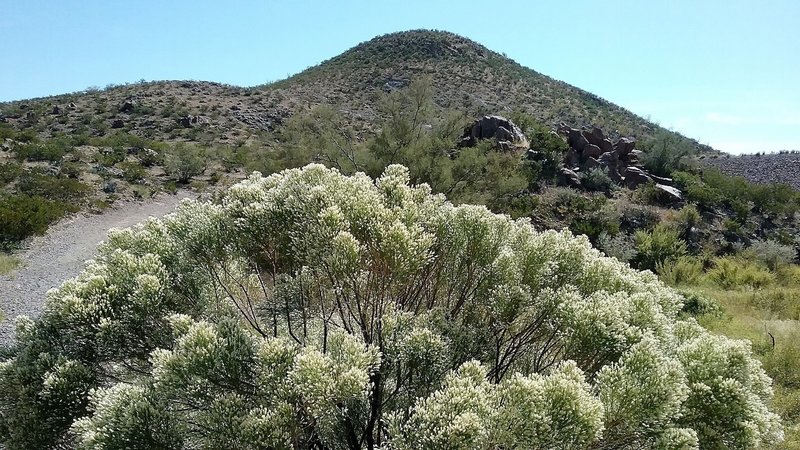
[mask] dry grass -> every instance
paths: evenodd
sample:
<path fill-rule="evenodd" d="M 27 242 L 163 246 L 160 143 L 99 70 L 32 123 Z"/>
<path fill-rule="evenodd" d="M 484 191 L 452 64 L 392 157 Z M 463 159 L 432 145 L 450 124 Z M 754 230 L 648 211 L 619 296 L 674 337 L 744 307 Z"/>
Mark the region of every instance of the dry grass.
<path fill-rule="evenodd" d="M 18 258 L 12 255 L 7 254 L 0 252 L 0 275 L 4 275 L 3 276 L 11 274 L 14 270 L 18 268 L 20 264 L 20 262 Z"/>

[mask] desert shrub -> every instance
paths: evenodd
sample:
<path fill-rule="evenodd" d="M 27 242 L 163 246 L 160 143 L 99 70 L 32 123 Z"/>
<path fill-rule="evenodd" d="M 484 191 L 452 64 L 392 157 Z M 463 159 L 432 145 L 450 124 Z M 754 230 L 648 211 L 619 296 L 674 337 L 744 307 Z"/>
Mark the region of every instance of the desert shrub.
<path fill-rule="evenodd" d="M 599 168 L 593 168 L 585 172 L 581 173 L 581 184 L 587 189 L 591 191 L 597 191 L 608 192 L 617 186 L 616 185 L 607 173 L 605 169 L 597 167 Z"/>
<path fill-rule="evenodd" d="M 59 162 L 67 154 L 68 147 L 60 142 L 54 141 L 47 141 L 42 143 L 31 143 L 18 145 L 14 147 L 15 154 L 18 160 Z"/>
<path fill-rule="evenodd" d="M 712 316 L 721 317 L 723 312 L 722 306 L 712 298 L 705 296 L 693 291 L 681 291 L 681 293 L 685 298 L 682 310 L 680 311 L 684 314 L 695 317 L 702 316 Z"/>
<path fill-rule="evenodd" d="M 686 243 L 680 237 L 679 233 L 672 227 L 662 224 L 658 224 L 651 231 L 643 230 L 637 231 L 634 235 L 635 246 L 637 253 L 632 262 L 633 265 L 641 269 L 656 270 L 658 267 L 675 260 L 687 253 Z"/>
<path fill-rule="evenodd" d="M 635 448 L 692 448 L 753 447 L 781 439 L 780 419 L 766 408 L 771 396 L 770 382 L 745 342 L 712 335 L 693 321 L 677 320 L 684 300 L 649 272 L 637 271 L 592 249 L 588 241 L 565 232 L 538 232 L 526 221 L 515 221 L 477 206 L 454 206 L 425 186 L 409 186 L 410 173 L 394 164 L 375 182 L 362 173 L 349 178 L 317 164 L 266 177 L 256 174 L 230 189 L 219 203 L 184 201 L 175 213 L 131 229 L 112 231 L 95 260 L 83 273 L 51 293 L 42 318 L 18 321 L 18 341 L 4 352 L 0 368 L 0 439 L 10 448 L 49 448 L 68 434 L 83 448 L 453 448 L 610 448 L 623 444 Z"/>
<path fill-rule="evenodd" d="M 796 289 L 790 289 L 782 287 L 771 287 L 769 288 L 762 288 L 754 291 L 749 301 L 749 305 L 759 310 L 768 312 L 777 319 L 800 320 L 800 301 L 798 301 L 798 294 L 800 294 Z"/>
<path fill-rule="evenodd" d="M 611 235 L 607 233 L 601 233 L 598 238 L 598 248 L 604 252 L 607 256 L 615 258 L 623 262 L 630 262 L 636 255 L 636 247 L 633 237 L 629 234 L 622 232 L 615 235 Z"/>
<path fill-rule="evenodd" d="M 702 218 L 697 208 L 693 205 L 689 204 L 682 207 L 674 216 L 674 220 L 678 228 L 685 232 L 695 227 L 699 226 L 702 222 Z"/>
<path fill-rule="evenodd" d="M 21 176 L 18 181 L 17 190 L 22 193 L 29 196 L 46 198 L 51 200 L 68 201 L 76 200 L 84 197 L 92 191 L 90 186 L 75 179 L 61 176 L 54 176 L 36 171 L 30 171 Z"/>
<path fill-rule="evenodd" d="M 648 206 L 630 204 L 628 205 L 623 205 L 620 212 L 620 224 L 623 229 L 630 231 L 634 231 L 642 229 L 651 229 L 661 220 L 656 209 Z"/>
<path fill-rule="evenodd" d="M 686 172 L 677 171 L 672 174 L 673 179 L 684 194 L 687 200 L 695 202 L 702 207 L 708 209 L 717 206 L 722 200 L 722 194 L 716 189 L 711 187 L 704 183 L 700 176 Z"/>
<path fill-rule="evenodd" d="M 4 185 L 12 182 L 16 180 L 23 172 L 22 166 L 20 164 L 13 162 L 6 162 L 0 165 L 0 185 Z"/>
<path fill-rule="evenodd" d="M 732 257 L 723 257 L 714 259 L 712 269 L 708 271 L 707 275 L 710 280 L 719 286 L 725 289 L 739 289 L 743 288 L 758 289 L 763 288 L 776 282 L 776 276 L 765 268 L 759 265 L 740 258 Z"/>
<path fill-rule="evenodd" d="M 136 183 L 144 180 L 147 176 L 147 172 L 144 168 L 139 162 L 131 161 L 123 161 L 116 166 L 123 171 L 123 178 L 127 181 L 132 183 Z"/>
<path fill-rule="evenodd" d="M 67 212 L 73 210 L 69 205 L 58 201 L 49 200 L 39 196 L 19 195 L 12 195 L 0 199 L 0 250 L 6 251 L 14 248 L 20 242 L 33 235 L 43 233 L 49 225 L 59 219 Z"/>
<path fill-rule="evenodd" d="M 668 177 L 674 171 L 681 168 L 681 160 L 685 157 L 695 153 L 695 149 L 688 140 L 672 132 L 658 131 L 656 136 L 649 140 L 642 143 L 640 147 L 644 151 L 643 162 L 644 167 L 650 172 L 656 175 Z"/>
<path fill-rule="evenodd" d="M 660 263 L 656 264 L 655 270 L 661 280 L 672 286 L 697 284 L 703 274 L 703 263 L 700 259 L 686 256 L 682 256 L 675 259 L 668 259 Z"/>
<path fill-rule="evenodd" d="M 202 174 L 205 170 L 207 165 L 206 160 L 206 154 L 204 149 L 192 145 L 179 143 L 167 152 L 164 159 L 164 168 L 167 174 L 175 179 L 180 183 L 187 184 L 192 177 Z"/>
<path fill-rule="evenodd" d="M 793 264 L 784 265 L 778 266 L 775 272 L 777 278 L 779 283 L 783 286 L 800 287 L 800 266 Z"/>
<path fill-rule="evenodd" d="M 770 270 L 775 271 L 780 267 L 792 263 L 795 259 L 797 253 L 794 246 L 784 245 L 772 240 L 754 240 L 748 250 L 753 254 L 756 259 L 766 265 Z"/>
<path fill-rule="evenodd" d="M 800 389 L 800 346 L 796 345 L 800 337 L 800 333 L 796 331 L 774 335 L 775 339 L 775 346 L 761 358 L 765 368 L 771 375 L 776 383 L 786 388 L 796 389 Z"/>

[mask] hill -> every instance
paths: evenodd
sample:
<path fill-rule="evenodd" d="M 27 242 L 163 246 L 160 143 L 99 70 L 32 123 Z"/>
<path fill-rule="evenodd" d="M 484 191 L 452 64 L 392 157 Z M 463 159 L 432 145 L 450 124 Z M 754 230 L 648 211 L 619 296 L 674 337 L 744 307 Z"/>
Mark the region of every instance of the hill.
<path fill-rule="evenodd" d="M 540 122 L 555 127 L 560 121 L 575 126 L 596 125 L 616 134 L 639 138 L 651 136 L 660 127 L 595 95 L 522 66 L 512 60 L 473 41 L 448 32 L 417 30 L 384 35 L 358 45 L 342 54 L 287 79 L 268 85 L 246 88 L 196 81 L 145 82 L 43 98 L 0 104 L 0 120 L 20 129 L 30 129 L 45 137 L 61 133 L 82 133 L 102 135 L 118 130 L 160 141 L 195 141 L 205 145 L 242 143 L 262 133 L 275 131 L 291 115 L 321 105 L 332 105 L 346 113 L 352 125 L 371 128 L 379 117 L 374 106 L 381 93 L 405 87 L 417 78 L 430 77 L 436 94 L 435 103 L 439 109 L 455 109 L 471 116 L 492 113 L 526 112 Z"/>

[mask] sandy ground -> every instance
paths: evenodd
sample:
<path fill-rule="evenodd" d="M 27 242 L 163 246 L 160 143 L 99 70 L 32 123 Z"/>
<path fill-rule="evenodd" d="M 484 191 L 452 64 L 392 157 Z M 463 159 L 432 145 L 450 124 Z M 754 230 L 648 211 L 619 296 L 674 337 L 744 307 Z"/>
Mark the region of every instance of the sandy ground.
<path fill-rule="evenodd" d="M 172 211 L 183 198 L 193 197 L 193 193 L 180 191 L 177 195 L 162 194 L 153 199 L 143 202 L 124 202 L 99 215 L 86 215 L 80 214 L 67 218 L 50 228 L 46 235 L 34 238 L 27 249 L 18 254 L 22 264 L 15 272 L 7 276 L 0 276 L 0 310 L 6 317 L 0 324 L 0 345 L 8 344 L 13 338 L 14 330 L 14 317 L 24 314 L 35 319 L 42 311 L 47 291 L 58 286 L 65 280 L 75 276 L 83 269 L 85 261 L 93 257 L 96 247 L 106 237 L 108 229 L 128 227 L 141 222 L 150 217 L 160 217 Z"/>

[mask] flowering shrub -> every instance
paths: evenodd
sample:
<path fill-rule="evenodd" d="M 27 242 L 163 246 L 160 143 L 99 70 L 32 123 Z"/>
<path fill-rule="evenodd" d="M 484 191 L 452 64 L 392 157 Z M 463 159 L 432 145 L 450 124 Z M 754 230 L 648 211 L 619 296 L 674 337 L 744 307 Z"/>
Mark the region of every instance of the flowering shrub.
<path fill-rule="evenodd" d="M 317 164 L 264 177 L 257 173 L 230 189 L 219 204 L 185 201 L 172 215 L 111 234 L 82 274 L 50 293 L 46 311 L 38 321 L 18 320 L 18 343 L 4 351 L 0 369 L 0 437 L 9 448 L 44 448 L 65 443 L 88 449 L 135 448 L 457 449 L 526 448 L 746 448 L 782 438 L 778 417 L 766 408 L 771 396 L 770 382 L 745 343 L 711 335 L 692 320 L 678 320 L 684 299 L 648 272 L 640 272 L 593 249 L 587 239 L 566 232 L 535 231 L 529 223 L 490 213 L 485 207 L 451 205 L 424 185 L 410 187 L 407 169 L 392 165 L 375 181 L 363 174 L 347 177 Z"/>

